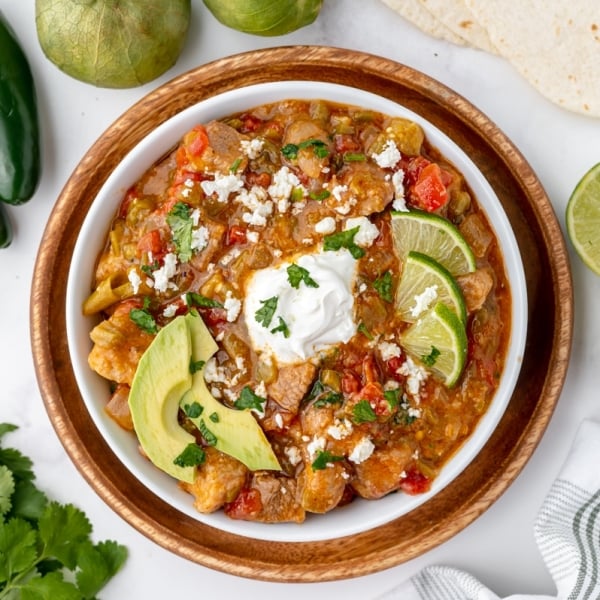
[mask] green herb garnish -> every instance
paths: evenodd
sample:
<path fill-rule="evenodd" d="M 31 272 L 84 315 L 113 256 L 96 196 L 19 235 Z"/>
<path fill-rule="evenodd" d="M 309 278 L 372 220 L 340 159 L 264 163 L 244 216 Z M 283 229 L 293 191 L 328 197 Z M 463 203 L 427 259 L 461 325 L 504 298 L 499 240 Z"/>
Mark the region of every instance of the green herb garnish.
<path fill-rule="evenodd" d="M 231 166 L 230 168 L 230 172 L 232 173 L 236 173 L 242 161 L 242 158 L 237 158 Z"/>
<path fill-rule="evenodd" d="M 190 374 L 194 374 L 199 371 L 205 366 L 206 362 L 202 360 L 196 361 L 191 360 L 190 363 Z"/>
<path fill-rule="evenodd" d="M 174 460 L 173 463 L 178 466 L 185 468 L 186 467 L 194 467 L 202 464 L 205 460 L 206 456 L 204 451 L 201 447 L 194 443 L 189 443 L 186 447 Z"/>
<path fill-rule="evenodd" d="M 373 408 L 367 400 L 360 400 L 353 408 L 353 423 L 358 424 L 368 422 L 372 422 L 376 420 L 376 415 Z"/>
<path fill-rule="evenodd" d="M 198 423 L 198 428 L 201 434 L 209 446 L 215 446 L 218 440 L 215 434 L 210 430 L 202 418 Z"/>
<path fill-rule="evenodd" d="M 192 418 L 197 418 L 201 415 L 204 410 L 203 406 L 197 402 L 193 402 L 190 404 L 186 404 L 183 408 L 185 413 L 187 417 Z"/>
<path fill-rule="evenodd" d="M 265 300 L 260 301 L 263 306 L 255 312 L 255 320 L 263 325 L 264 328 L 269 327 L 276 311 L 279 297 L 275 296 Z"/>
<path fill-rule="evenodd" d="M 86 514 L 72 504 L 62 504 L 50 500 L 34 483 L 35 478 L 32 461 L 18 450 L 4 447 L 0 449 L 0 598 L 10 599 L 17 598 L 42 598 L 83 600 L 96 598 L 101 590 L 126 562 L 127 548 L 110 540 L 94 543 L 91 536 L 92 526 Z M 13 425 L 4 423 L 0 425 L 0 437 L 18 428 Z"/>
<path fill-rule="evenodd" d="M 214 412 L 210 415 L 209 414 L 209 419 L 214 423 L 218 423 L 220 420 L 218 413 Z"/>
<path fill-rule="evenodd" d="M 422 355 L 421 359 L 424 365 L 431 367 L 434 366 L 437 360 L 440 355 L 440 350 L 433 346 L 432 345 L 431 350 L 429 355 Z"/>
<path fill-rule="evenodd" d="M 193 306 L 199 308 L 223 308 L 223 304 L 216 300 L 207 297 L 201 294 L 192 292 L 188 292 L 186 295 L 186 301 L 189 306 Z"/>
<path fill-rule="evenodd" d="M 344 152 L 343 157 L 344 162 L 362 162 L 366 160 L 366 157 L 364 153 Z"/>
<path fill-rule="evenodd" d="M 360 228 L 359 226 L 347 230 L 326 236 L 325 235 L 323 242 L 323 247 L 325 251 L 338 250 L 342 248 L 348 249 L 352 256 L 356 259 L 362 258 L 365 254 L 365 250 L 359 246 L 353 241 Z"/>
<path fill-rule="evenodd" d="M 373 282 L 373 286 L 383 300 L 390 303 L 393 302 L 393 279 L 390 271 L 387 271 L 378 278 Z"/>
<path fill-rule="evenodd" d="M 365 322 L 360 322 L 357 328 L 357 331 L 361 333 L 371 341 L 375 338 L 373 335 L 368 329 L 364 323 Z"/>
<path fill-rule="evenodd" d="M 334 455 L 327 451 L 318 451 L 317 455 L 311 466 L 313 470 L 322 470 L 327 468 L 328 464 L 339 461 L 344 460 L 343 456 Z"/>
<path fill-rule="evenodd" d="M 322 201 L 330 197 L 331 193 L 327 190 L 323 189 L 323 190 L 317 192 L 317 191 L 310 192 L 309 195 L 310 198 L 316 201 Z"/>
<path fill-rule="evenodd" d="M 249 409 L 254 410 L 260 413 L 264 413 L 264 406 L 267 399 L 257 395 L 249 386 L 245 386 L 242 390 L 238 398 L 233 405 L 236 409 L 241 410 Z"/>
<path fill-rule="evenodd" d="M 402 395 L 402 390 L 399 388 L 395 389 L 392 389 L 384 391 L 383 395 L 389 406 L 390 410 L 394 410 L 399 406 Z"/>
<path fill-rule="evenodd" d="M 177 202 L 168 214 L 166 220 L 171 229 L 173 242 L 176 248 L 178 258 L 182 263 L 189 262 L 192 256 L 192 233 L 193 225 L 190 206 L 183 202 Z"/>
<path fill-rule="evenodd" d="M 302 281 L 307 287 L 315 288 L 319 288 L 319 284 L 311 278 L 308 270 L 296 264 L 292 264 L 287 268 L 288 280 L 290 284 L 293 288 L 298 289 Z"/>
<path fill-rule="evenodd" d="M 158 325 L 149 310 L 150 304 L 151 302 L 149 297 L 144 297 L 142 308 L 134 308 L 130 310 L 129 315 L 130 319 L 141 329 L 147 333 L 152 334 L 158 333 Z"/>
<path fill-rule="evenodd" d="M 278 316 L 279 323 L 277 326 L 270 330 L 270 333 L 274 334 L 280 332 L 284 335 L 285 339 L 290 337 L 290 332 L 287 324 L 281 316 Z"/>

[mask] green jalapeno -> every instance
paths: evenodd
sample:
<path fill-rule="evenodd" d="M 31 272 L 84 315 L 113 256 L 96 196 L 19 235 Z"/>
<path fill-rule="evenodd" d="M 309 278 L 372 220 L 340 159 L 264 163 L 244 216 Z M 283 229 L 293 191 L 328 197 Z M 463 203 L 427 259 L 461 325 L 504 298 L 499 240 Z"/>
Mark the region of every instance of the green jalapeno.
<path fill-rule="evenodd" d="M 14 205 L 23 203 L 29 200 L 36 190 L 40 175 L 40 141 L 36 94 L 33 78 L 28 61 L 13 31 L 0 12 L 0 200 Z"/>

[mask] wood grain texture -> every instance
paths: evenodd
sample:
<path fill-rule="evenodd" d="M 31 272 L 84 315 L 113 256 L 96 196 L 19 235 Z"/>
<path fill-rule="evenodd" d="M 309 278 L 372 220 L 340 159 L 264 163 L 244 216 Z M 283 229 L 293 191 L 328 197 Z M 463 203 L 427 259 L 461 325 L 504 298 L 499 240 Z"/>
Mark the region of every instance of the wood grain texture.
<path fill-rule="evenodd" d="M 518 150 L 485 116 L 461 96 L 421 73 L 385 58 L 341 49 L 299 46 L 255 51 L 218 60 L 188 72 L 149 94 L 113 123 L 82 159 L 62 191 L 51 214 L 36 261 L 31 298 L 31 340 L 39 386 L 52 424 L 73 462 L 102 499 L 135 528 L 165 548 L 205 566 L 239 576 L 273 581 L 312 582 L 354 577 L 389 568 L 413 558 L 449 539 L 483 513 L 509 486 L 531 456 L 544 433 L 562 389 L 570 353 L 573 322 L 572 282 L 566 248 L 554 211 L 538 179 Z M 66 339 L 65 310 L 66 282 L 73 248 L 86 213 L 108 175 L 130 149 L 158 125 L 193 104 L 219 93 L 248 85 L 279 80 L 308 80 L 332 82 L 368 90 L 397 102 L 423 116 L 457 142 L 481 170 L 497 194 L 514 229 L 525 264 L 529 306 L 529 320 L 526 349 L 520 377 L 508 407 L 494 434 L 469 467 L 440 493 L 408 515 L 350 538 L 316 542 L 290 543 L 249 540 L 204 525 L 169 506 L 144 488 L 117 459 L 88 415 L 72 371 Z"/>

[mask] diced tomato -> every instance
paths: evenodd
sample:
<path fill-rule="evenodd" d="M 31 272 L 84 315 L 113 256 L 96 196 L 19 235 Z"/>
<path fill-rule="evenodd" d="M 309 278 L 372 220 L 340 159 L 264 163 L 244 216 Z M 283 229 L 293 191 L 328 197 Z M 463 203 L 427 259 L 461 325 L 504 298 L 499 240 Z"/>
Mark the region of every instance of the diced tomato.
<path fill-rule="evenodd" d="M 227 322 L 227 314 L 224 308 L 215 307 L 215 308 L 200 309 L 203 319 L 206 324 L 209 328 L 217 329 Z"/>
<path fill-rule="evenodd" d="M 401 159 L 399 166 L 405 171 L 405 186 L 411 187 L 416 184 L 424 168 L 432 163 L 422 155 L 408 160 Z"/>
<path fill-rule="evenodd" d="M 227 232 L 226 240 L 226 244 L 230 246 L 236 244 L 245 243 L 247 240 L 247 231 L 245 227 L 238 225 L 231 225 Z"/>
<path fill-rule="evenodd" d="M 341 387 L 344 394 L 350 394 L 355 393 L 359 391 L 361 387 L 361 382 L 359 376 L 354 372 L 346 369 L 343 373 L 341 381 Z"/>
<path fill-rule="evenodd" d="M 159 229 L 154 229 L 143 235 L 139 240 L 137 244 L 137 253 L 138 257 L 145 255 L 152 254 L 153 259 L 160 259 L 164 253 L 164 246 Z"/>
<path fill-rule="evenodd" d="M 263 122 L 260 118 L 247 114 L 241 117 L 242 122 L 241 133 L 247 133 L 256 131 Z"/>
<path fill-rule="evenodd" d="M 263 508 L 261 496 L 258 490 L 250 488 L 244 488 L 233 501 L 224 505 L 224 513 L 229 517 L 233 519 L 244 520 L 254 520 L 259 514 Z"/>
<path fill-rule="evenodd" d="M 391 357 L 386 363 L 386 368 L 391 378 L 397 381 L 403 381 L 404 377 L 398 373 L 404 362 L 402 356 L 397 357 Z"/>
<path fill-rule="evenodd" d="M 271 183 L 272 179 L 271 175 L 267 172 L 259 172 L 261 173 L 254 172 L 250 172 L 246 174 L 246 181 L 248 185 L 252 186 L 256 185 L 264 188 L 268 188 Z"/>
<path fill-rule="evenodd" d="M 138 197 L 138 192 L 135 186 L 128 189 L 122 202 L 119 208 L 119 212 L 118 217 L 124 219 L 127 215 L 129 211 L 129 208 L 133 200 Z"/>
<path fill-rule="evenodd" d="M 362 147 L 359 141 L 353 136 L 349 134 L 336 134 L 334 137 L 334 141 L 336 152 L 340 153 L 351 152 L 355 152 L 360 151 Z"/>
<path fill-rule="evenodd" d="M 410 198 L 413 204 L 420 208 L 429 212 L 433 212 L 445 204 L 448 199 L 448 193 L 443 181 L 441 168 L 435 163 L 429 163 L 421 172 L 416 183 L 411 190 Z"/>
<path fill-rule="evenodd" d="M 390 406 L 384 395 L 382 385 L 378 382 L 370 382 L 363 387 L 358 394 L 361 400 L 367 400 L 377 416 L 388 416 L 390 413 Z"/>
<path fill-rule="evenodd" d="M 197 125 L 184 136 L 183 143 L 189 155 L 193 158 L 200 157 L 209 145 L 209 139 L 205 127 L 202 125 Z"/>
<path fill-rule="evenodd" d="M 431 480 L 420 472 L 417 468 L 408 471 L 400 483 L 400 489 L 410 495 L 415 495 L 427 492 L 431 486 Z"/>

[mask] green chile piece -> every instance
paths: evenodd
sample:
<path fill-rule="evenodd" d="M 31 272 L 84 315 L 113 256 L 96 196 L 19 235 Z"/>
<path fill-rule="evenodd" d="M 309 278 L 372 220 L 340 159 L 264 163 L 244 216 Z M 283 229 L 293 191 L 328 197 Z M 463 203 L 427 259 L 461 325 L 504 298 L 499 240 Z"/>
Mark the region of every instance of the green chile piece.
<path fill-rule="evenodd" d="M 36 24 L 39 42 L 47 58 L 64 72 L 74 78 L 99 87 L 114 88 L 130 88 L 144 84 L 158 77 L 175 64 L 183 48 L 189 26 L 191 13 L 191 0 L 36 0 Z"/>
<path fill-rule="evenodd" d="M 37 188 L 41 170 L 40 145 L 40 134 L 35 85 L 28 61 L 12 29 L 0 12 L 0 200 L 13 205 L 21 204 L 29 200 Z M 8 239 L 8 221 L 4 218 L 4 241 Z"/>
<path fill-rule="evenodd" d="M 204 0 L 204 4 L 221 23 L 236 30 L 251 34 L 265 36 L 277 36 L 286 34 L 313 23 L 316 19 L 322 7 L 322 0 Z"/>

